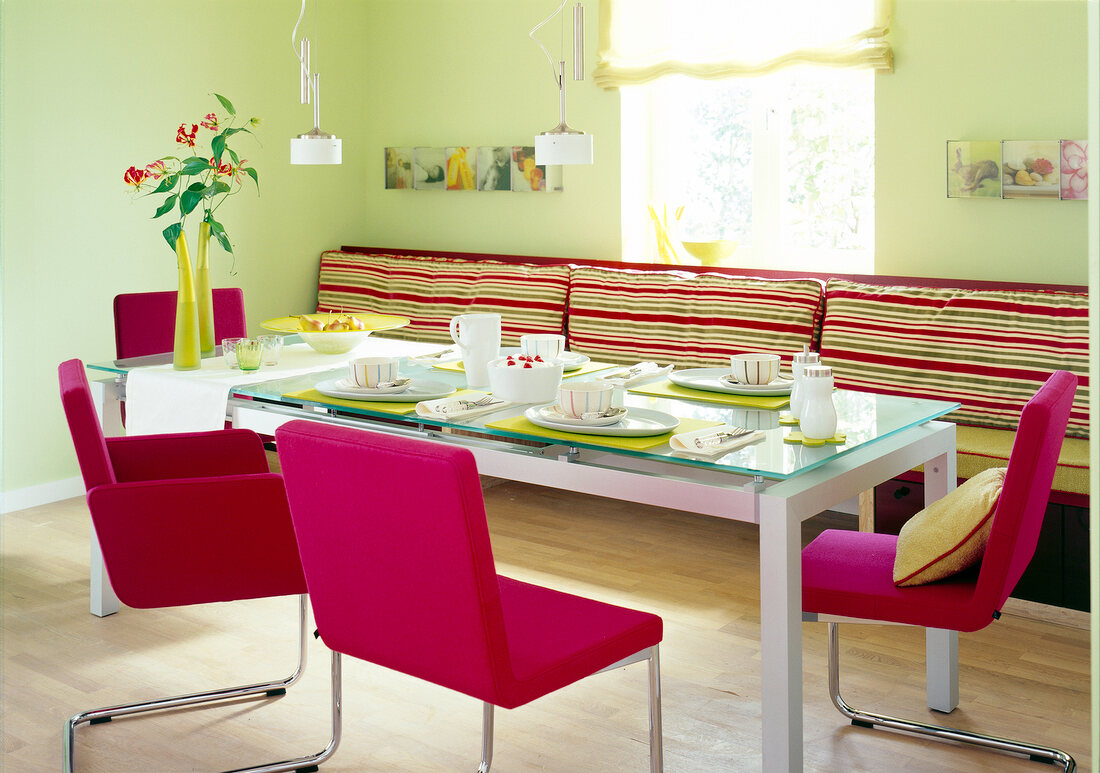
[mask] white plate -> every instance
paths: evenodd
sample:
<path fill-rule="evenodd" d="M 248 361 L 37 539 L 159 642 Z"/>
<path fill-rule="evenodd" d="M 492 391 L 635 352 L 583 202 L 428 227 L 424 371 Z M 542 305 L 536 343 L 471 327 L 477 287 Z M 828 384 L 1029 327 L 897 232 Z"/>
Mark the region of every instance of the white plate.
<path fill-rule="evenodd" d="M 790 395 L 794 383 L 790 380 L 782 379 L 763 385 L 734 384 L 724 380 L 723 376 L 729 375 L 728 368 L 698 368 L 670 372 L 669 378 L 674 384 L 691 389 L 732 394 L 774 396 Z"/>
<path fill-rule="evenodd" d="M 410 388 L 412 380 L 407 378 L 404 383 L 397 385 L 381 388 L 363 387 L 346 378 L 336 379 L 335 386 L 338 388 L 361 393 L 365 395 L 376 395 L 395 394 L 403 392 Z"/>
<path fill-rule="evenodd" d="M 539 407 L 539 415 L 547 421 L 574 426 L 588 426 L 597 427 L 608 426 L 619 422 L 626 416 L 626 410 L 617 407 L 613 415 L 600 417 L 592 419 L 583 419 L 567 415 L 562 412 L 556 403 Z"/>
<path fill-rule="evenodd" d="M 354 388 L 341 387 L 338 382 L 343 379 L 330 379 L 314 385 L 317 391 L 327 396 L 345 399 L 384 402 L 414 402 L 445 397 L 457 391 L 456 388 L 444 382 L 414 379 L 406 389 L 397 393 L 381 394 L 376 391 L 358 387 Z"/>
<path fill-rule="evenodd" d="M 569 352 L 563 352 L 559 358 L 562 362 L 564 371 L 568 372 L 577 370 L 590 361 L 590 357 L 584 354 Z M 503 357 L 510 355 L 514 356 L 522 353 L 522 349 L 515 347 L 510 348 L 502 348 L 499 355 Z"/>
<path fill-rule="evenodd" d="M 648 409 L 629 407 L 626 416 L 617 423 L 607 426 L 576 425 L 547 420 L 541 413 L 541 409 L 554 405 L 550 403 L 529 408 L 524 413 L 525 418 L 535 425 L 555 430 L 585 434 L 630 437 L 639 437 L 663 434 L 676 428 L 679 424 L 679 419 L 664 412 Z"/>

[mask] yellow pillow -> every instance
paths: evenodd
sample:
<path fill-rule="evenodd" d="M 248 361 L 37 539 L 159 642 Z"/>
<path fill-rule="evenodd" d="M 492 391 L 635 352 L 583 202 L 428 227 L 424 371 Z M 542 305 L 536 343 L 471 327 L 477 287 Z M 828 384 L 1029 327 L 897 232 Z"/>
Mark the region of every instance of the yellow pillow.
<path fill-rule="evenodd" d="M 979 473 L 945 496 L 911 518 L 901 529 L 897 544 L 893 575 L 895 586 L 912 586 L 936 581 L 957 573 L 979 562 L 984 551 L 992 523 L 992 518 L 1004 481 L 1006 468 L 992 468 Z"/>

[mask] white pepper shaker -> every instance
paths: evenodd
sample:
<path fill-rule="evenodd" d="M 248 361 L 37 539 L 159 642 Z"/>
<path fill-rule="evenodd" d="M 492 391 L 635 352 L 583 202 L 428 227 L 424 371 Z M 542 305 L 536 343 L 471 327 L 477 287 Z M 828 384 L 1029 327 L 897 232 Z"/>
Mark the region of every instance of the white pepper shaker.
<path fill-rule="evenodd" d="M 804 391 L 802 385 L 804 370 L 807 366 L 820 365 L 820 355 L 816 352 L 809 352 L 808 347 L 804 347 L 803 352 L 793 354 L 792 359 L 792 369 L 793 383 L 789 406 L 790 414 L 795 418 L 800 418 L 804 403 Z"/>
<path fill-rule="evenodd" d="M 803 370 L 803 402 L 799 419 L 800 428 L 804 437 L 813 440 L 827 440 L 835 437 L 837 426 L 837 416 L 833 400 L 834 378 L 830 367 L 821 365 L 806 366 Z"/>

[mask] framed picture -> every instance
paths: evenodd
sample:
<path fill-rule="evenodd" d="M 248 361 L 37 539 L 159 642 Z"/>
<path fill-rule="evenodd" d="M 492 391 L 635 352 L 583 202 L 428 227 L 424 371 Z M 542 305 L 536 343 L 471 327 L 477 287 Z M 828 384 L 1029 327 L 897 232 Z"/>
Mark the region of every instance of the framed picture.
<path fill-rule="evenodd" d="M 478 148 L 477 161 L 477 183 L 479 191 L 511 191 L 511 175 L 512 169 L 511 154 L 512 146 L 483 146 Z"/>
<path fill-rule="evenodd" d="M 511 179 L 513 191 L 522 192 L 543 192 L 547 191 L 546 178 L 546 166 L 536 166 L 534 146 L 513 146 L 511 155 L 512 159 Z"/>
<path fill-rule="evenodd" d="M 445 148 L 439 147 L 415 147 L 413 168 L 414 190 L 445 190 L 446 178 L 446 161 Z"/>
<path fill-rule="evenodd" d="M 1060 189 L 1060 160 L 1061 150 L 1059 141 L 1021 140 L 1004 140 L 1002 144 L 1003 197 L 1007 199 L 1012 198 L 1058 198 Z"/>
<path fill-rule="evenodd" d="M 386 147 L 385 152 L 385 189 L 413 189 L 413 171 L 414 149 L 410 147 L 403 148 L 399 147 Z"/>
<path fill-rule="evenodd" d="M 1001 142 L 993 141 L 947 141 L 947 198 L 1000 198 L 1002 194 L 1002 177 L 1000 168 Z"/>
<path fill-rule="evenodd" d="M 1088 140 L 1061 140 L 1060 145 L 1060 198 L 1064 200 L 1086 200 L 1088 196 Z"/>
<path fill-rule="evenodd" d="M 446 171 L 446 190 L 476 190 L 476 178 L 477 158 L 472 152 L 472 148 L 467 146 L 445 147 Z"/>

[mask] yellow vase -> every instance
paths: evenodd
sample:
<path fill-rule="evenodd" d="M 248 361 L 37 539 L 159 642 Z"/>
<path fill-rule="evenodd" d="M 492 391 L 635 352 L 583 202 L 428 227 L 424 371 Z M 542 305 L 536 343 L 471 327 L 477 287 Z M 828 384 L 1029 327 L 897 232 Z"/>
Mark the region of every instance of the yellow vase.
<path fill-rule="evenodd" d="M 195 270 L 195 288 L 197 304 L 198 328 L 201 355 L 213 355 L 215 348 L 214 324 L 209 262 L 209 247 L 211 231 L 209 222 L 201 222 L 199 229 Z"/>
<path fill-rule="evenodd" d="M 176 241 L 176 249 L 179 279 L 177 299 L 173 353 L 173 367 L 178 370 L 192 370 L 201 368 L 198 316 L 195 284 L 189 252 L 185 234 L 181 231 Z"/>

